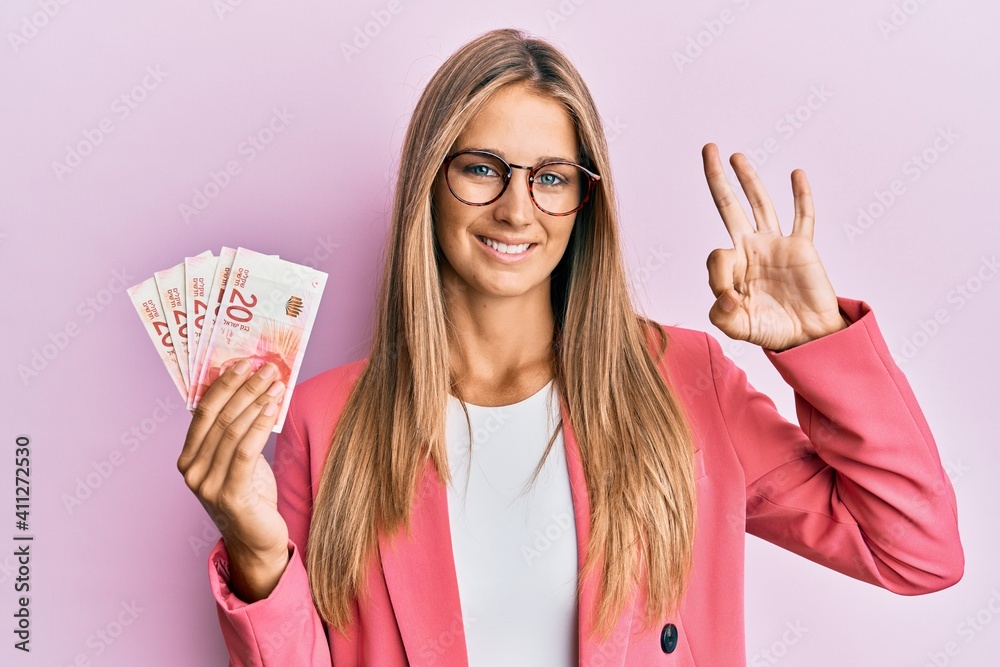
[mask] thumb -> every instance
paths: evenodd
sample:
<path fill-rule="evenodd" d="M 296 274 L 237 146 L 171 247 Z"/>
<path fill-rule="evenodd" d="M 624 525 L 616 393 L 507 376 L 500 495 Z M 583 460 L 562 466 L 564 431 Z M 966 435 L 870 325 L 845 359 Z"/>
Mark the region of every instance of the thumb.
<path fill-rule="evenodd" d="M 720 297 L 719 302 L 720 308 L 725 312 L 730 313 L 736 309 L 738 302 L 735 296 L 735 292 L 732 290 L 728 290 Z"/>
<path fill-rule="evenodd" d="M 731 337 L 738 338 L 740 327 L 740 315 L 739 306 L 742 301 L 742 296 L 731 287 L 718 296 L 709 313 L 709 320 L 717 327 Z"/>

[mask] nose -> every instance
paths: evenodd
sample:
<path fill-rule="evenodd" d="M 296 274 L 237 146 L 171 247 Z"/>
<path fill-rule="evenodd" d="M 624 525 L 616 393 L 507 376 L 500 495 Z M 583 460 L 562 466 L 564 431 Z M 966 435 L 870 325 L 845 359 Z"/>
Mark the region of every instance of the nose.
<path fill-rule="evenodd" d="M 502 195 L 495 203 L 495 216 L 500 219 L 506 219 L 513 223 L 524 224 L 530 223 L 534 219 L 535 207 L 531 199 L 528 181 L 530 168 L 511 165 L 512 173 L 511 181 Z"/>

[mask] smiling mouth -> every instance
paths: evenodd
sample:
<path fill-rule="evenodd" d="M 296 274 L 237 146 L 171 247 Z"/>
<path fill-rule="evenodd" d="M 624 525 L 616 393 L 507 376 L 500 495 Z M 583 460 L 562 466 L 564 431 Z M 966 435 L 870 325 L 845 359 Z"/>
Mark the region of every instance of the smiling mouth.
<path fill-rule="evenodd" d="M 521 254 L 538 244 L 532 243 L 528 243 L 512 245 L 507 245 L 484 236 L 476 235 L 477 239 L 486 246 L 503 254 L 516 255 Z"/>

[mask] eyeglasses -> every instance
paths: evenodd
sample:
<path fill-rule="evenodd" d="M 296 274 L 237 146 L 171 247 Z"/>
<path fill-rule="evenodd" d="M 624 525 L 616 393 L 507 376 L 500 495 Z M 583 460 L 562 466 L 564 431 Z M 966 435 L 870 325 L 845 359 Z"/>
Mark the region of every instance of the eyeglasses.
<path fill-rule="evenodd" d="M 594 185 L 600 179 L 599 175 L 578 164 L 569 161 L 555 160 L 531 167 L 510 164 L 494 153 L 483 150 L 469 150 L 455 153 L 445 158 L 444 163 L 446 181 L 451 192 L 459 201 L 472 206 L 483 206 L 491 204 L 502 196 L 512 179 L 513 169 L 527 169 L 529 194 L 534 205 L 544 213 L 555 216 L 565 216 L 579 211 L 588 200 Z"/>

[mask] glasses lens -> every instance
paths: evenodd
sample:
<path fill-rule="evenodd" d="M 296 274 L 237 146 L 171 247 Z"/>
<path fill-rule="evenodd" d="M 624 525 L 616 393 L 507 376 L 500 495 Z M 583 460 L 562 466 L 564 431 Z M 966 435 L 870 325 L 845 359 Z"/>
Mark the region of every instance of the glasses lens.
<path fill-rule="evenodd" d="M 553 163 L 542 166 L 535 174 L 532 189 L 535 200 L 540 208 L 551 214 L 563 214 L 577 209 L 582 203 L 588 191 L 589 176 L 579 167 L 573 164 Z"/>
<path fill-rule="evenodd" d="M 463 153 L 454 157 L 449 165 L 448 182 L 453 193 L 459 198 L 472 204 L 484 204 L 496 198 L 502 190 L 507 172 L 506 164 L 494 157 L 477 153 Z"/>
<path fill-rule="evenodd" d="M 483 153 L 467 152 L 453 157 L 448 168 L 448 183 L 454 195 L 470 204 L 485 204 L 497 198 L 503 190 L 508 168 L 505 163 L 496 157 Z M 536 205 L 546 213 L 558 215 L 566 214 L 579 208 L 588 192 L 590 179 L 585 171 L 577 165 L 565 163 L 549 163 L 541 166 L 535 173 L 532 190 Z"/>

